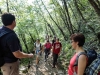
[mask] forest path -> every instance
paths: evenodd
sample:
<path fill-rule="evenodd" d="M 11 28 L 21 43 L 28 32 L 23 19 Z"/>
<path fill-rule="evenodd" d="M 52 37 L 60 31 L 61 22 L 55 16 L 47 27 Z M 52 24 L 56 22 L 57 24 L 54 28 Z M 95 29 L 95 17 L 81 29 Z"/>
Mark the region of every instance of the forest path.
<path fill-rule="evenodd" d="M 44 58 L 44 53 L 43 53 L 40 59 L 38 66 L 38 69 L 36 66 L 35 61 L 34 59 L 29 70 L 28 69 L 28 73 L 24 75 L 68 75 L 66 74 L 65 74 L 63 69 L 60 68 L 61 64 L 58 63 L 57 67 L 56 68 L 52 68 L 52 54 L 49 55 L 47 61 L 45 63 Z"/>

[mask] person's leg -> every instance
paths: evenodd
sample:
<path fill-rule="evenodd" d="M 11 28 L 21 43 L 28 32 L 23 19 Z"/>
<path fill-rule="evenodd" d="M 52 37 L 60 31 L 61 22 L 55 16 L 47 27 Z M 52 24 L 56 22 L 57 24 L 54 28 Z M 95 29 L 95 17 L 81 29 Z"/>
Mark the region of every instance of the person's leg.
<path fill-rule="evenodd" d="M 58 54 L 53 53 L 53 68 L 55 68 L 56 63 L 57 65 Z"/>
<path fill-rule="evenodd" d="M 36 59 L 36 65 L 38 65 L 39 61 L 39 56 L 37 56 Z"/>
<path fill-rule="evenodd" d="M 1 72 L 2 70 L 3 75 L 19 75 L 19 61 L 12 63 L 5 63 L 1 68 Z"/>
<path fill-rule="evenodd" d="M 36 62 L 36 66 L 39 62 L 40 52 L 40 50 L 37 50 Z"/>
<path fill-rule="evenodd" d="M 49 48 L 48 55 L 51 53 L 51 50 Z"/>
<path fill-rule="evenodd" d="M 55 57 L 55 65 L 57 65 L 58 54 L 56 54 Z"/>
<path fill-rule="evenodd" d="M 45 49 L 45 62 L 47 59 L 47 49 Z"/>
<path fill-rule="evenodd" d="M 36 68 L 38 68 L 39 59 L 39 55 L 37 55 L 36 58 Z"/>
<path fill-rule="evenodd" d="M 47 59 L 50 53 L 50 49 L 47 49 Z"/>
<path fill-rule="evenodd" d="M 55 66 L 56 58 L 56 54 L 54 52 L 53 54 L 53 69 Z"/>

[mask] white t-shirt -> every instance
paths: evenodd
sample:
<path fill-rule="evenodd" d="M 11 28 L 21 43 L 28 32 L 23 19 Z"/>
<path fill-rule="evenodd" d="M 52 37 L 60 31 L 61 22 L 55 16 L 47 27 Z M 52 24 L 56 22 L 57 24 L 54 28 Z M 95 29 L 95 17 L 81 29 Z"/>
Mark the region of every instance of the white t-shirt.
<path fill-rule="evenodd" d="M 41 45 L 40 47 L 40 45 L 42 44 L 38 43 L 33 44 L 35 45 L 36 49 L 36 50 L 40 50 Z"/>

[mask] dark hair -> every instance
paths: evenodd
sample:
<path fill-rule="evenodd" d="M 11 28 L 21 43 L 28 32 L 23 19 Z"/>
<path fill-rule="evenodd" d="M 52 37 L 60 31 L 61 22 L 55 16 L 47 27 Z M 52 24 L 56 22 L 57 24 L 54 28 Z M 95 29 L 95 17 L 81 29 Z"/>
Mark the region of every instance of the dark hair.
<path fill-rule="evenodd" d="M 11 25 L 14 20 L 15 22 L 15 16 L 10 13 L 4 13 L 3 15 L 2 13 L 1 20 L 2 18 L 2 23 L 6 26 Z"/>
<path fill-rule="evenodd" d="M 57 38 L 55 39 L 59 41 L 59 38 Z"/>
<path fill-rule="evenodd" d="M 85 36 L 81 33 L 74 33 L 76 34 L 72 34 L 70 39 L 73 40 L 75 41 L 73 42 L 80 42 L 78 44 L 79 46 L 83 46 L 85 42 Z"/>
<path fill-rule="evenodd" d="M 41 40 L 37 38 L 37 41 L 39 41 Z"/>
<path fill-rule="evenodd" d="M 56 36 L 52 37 L 55 39 L 56 39 Z"/>
<path fill-rule="evenodd" d="M 49 40 L 46 41 L 49 42 Z"/>

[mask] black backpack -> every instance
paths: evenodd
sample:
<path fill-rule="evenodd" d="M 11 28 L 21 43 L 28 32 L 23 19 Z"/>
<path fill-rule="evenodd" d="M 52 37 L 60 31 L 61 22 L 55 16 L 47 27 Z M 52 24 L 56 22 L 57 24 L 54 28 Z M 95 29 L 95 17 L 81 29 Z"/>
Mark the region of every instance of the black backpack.
<path fill-rule="evenodd" d="M 42 46 L 40 42 L 40 50 L 42 50 Z M 36 41 L 34 45 L 35 47 L 36 49 Z M 42 57 L 42 52 L 40 54 Z"/>
<path fill-rule="evenodd" d="M 1 42 L 0 45 L 0 67 L 1 67 L 5 64 L 4 57 L 5 53 L 3 49 L 2 51 Z M 0 29 L 0 41 L 1 39 L 1 38 L 9 33 L 11 33 L 4 30 Z"/>
<path fill-rule="evenodd" d="M 88 57 L 88 62 L 85 70 L 87 69 L 88 66 L 90 66 L 91 64 L 97 58 L 97 54 L 95 50 L 92 50 L 90 49 L 90 50 L 84 52 L 82 52 L 78 54 L 77 58 L 76 58 L 76 61 L 75 63 L 74 66 L 78 66 L 78 59 L 80 55 L 86 55 Z M 87 75 L 85 72 L 84 75 Z M 86 71 L 85 71 L 86 72 Z"/>

